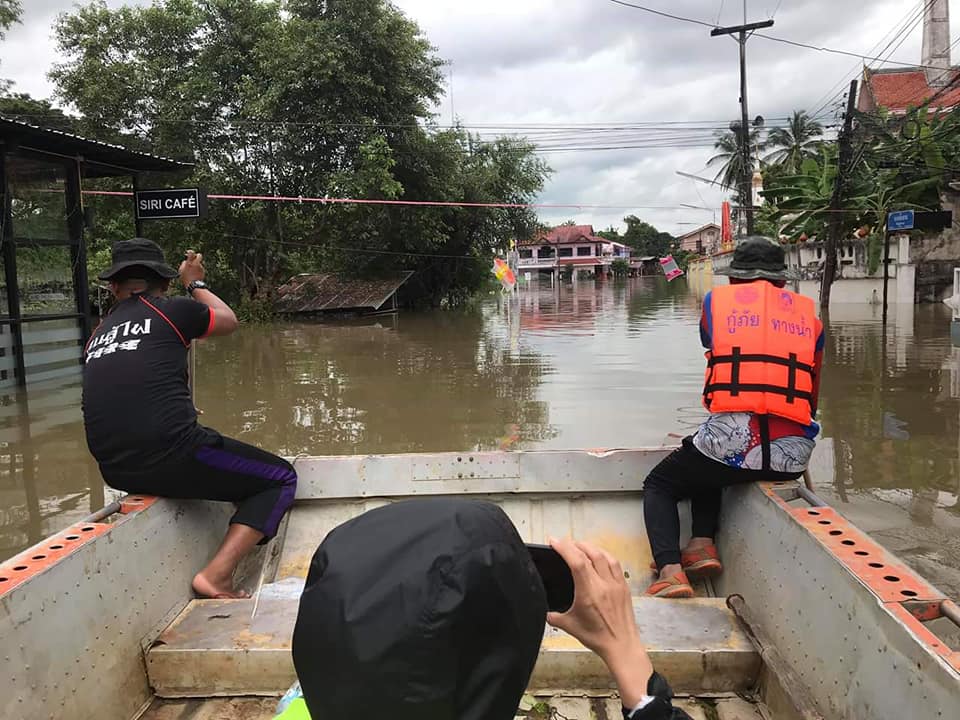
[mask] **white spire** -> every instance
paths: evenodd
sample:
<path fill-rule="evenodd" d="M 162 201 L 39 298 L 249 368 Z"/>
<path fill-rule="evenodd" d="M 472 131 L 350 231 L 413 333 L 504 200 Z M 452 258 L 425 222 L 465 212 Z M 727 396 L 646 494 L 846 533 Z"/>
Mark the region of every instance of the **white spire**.
<path fill-rule="evenodd" d="M 922 63 L 928 84 L 932 87 L 943 87 L 949 81 L 951 61 L 950 45 L 949 6 L 949 0 L 933 0 L 926 3 L 924 15 Z"/>

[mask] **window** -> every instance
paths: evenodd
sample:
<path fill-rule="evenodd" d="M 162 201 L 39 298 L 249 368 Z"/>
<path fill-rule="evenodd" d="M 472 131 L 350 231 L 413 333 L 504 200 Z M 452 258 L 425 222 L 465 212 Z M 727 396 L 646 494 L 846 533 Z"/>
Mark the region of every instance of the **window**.
<path fill-rule="evenodd" d="M 65 200 L 65 188 L 66 168 L 62 163 L 19 156 L 8 155 L 6 161 L 10 194 L 10 208 L 14 235 L 18 241 L 66 244 L 70 241 Z"/>
<path fill-rule="evenodd" d="M 593 250 L 591 246 L 584 247 L 577 247 L 577 257 L 593 256 Z"/>
<path fill-rule="evenodd" d="M 550 246 L 542 246 L 539 250 L 538 256 L 542 259 L 551 258 L 555 257 L 556 253 L 554 248 Z"/>
<path fill-rule="evenodd" d="M 522 259 L 530 259 L 533 257 L 533 253 L 532 249 L 521 249 L 519 252 L 519 257 Z"/>
<path fill-rule="evenodd" d="M 573 257 L 573 247 L 563 247 L 558 249 L 558 257 Z"/>

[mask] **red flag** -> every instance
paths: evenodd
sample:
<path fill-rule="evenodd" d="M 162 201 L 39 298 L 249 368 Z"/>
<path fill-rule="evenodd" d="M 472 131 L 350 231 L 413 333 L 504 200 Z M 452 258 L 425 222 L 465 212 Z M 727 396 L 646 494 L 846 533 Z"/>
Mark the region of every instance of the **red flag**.
<path fill-rule="evenodd" d="M 727 249 L 733 244 L 730 203 L 727 201 L 722 202 L 722 214 L 721 239 L 723 248 Z"/>

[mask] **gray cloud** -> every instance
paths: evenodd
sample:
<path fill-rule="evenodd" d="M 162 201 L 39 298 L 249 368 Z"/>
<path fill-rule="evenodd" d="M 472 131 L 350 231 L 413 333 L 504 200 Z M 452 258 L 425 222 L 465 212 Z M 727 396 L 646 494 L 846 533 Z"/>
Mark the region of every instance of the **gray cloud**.
<path fill-rule="evenodd" d="M 394 0 L 398 6 L 419 23 L 441 57 L 452 62 L 452 104 L 456 117 L 467 125 L 510 124 L 640 123 L 698 119 L 726 123 L 740 114 L 736 43 L 727 38 L 711 38 L 707 28 L 658 17 L 600 0 L 485 0 L 481 3 Z M 540 199 L 545 203 L 623 205 L 662 228 L 677 233 L 691 229 L 689 224 L 713 220 L 713 212 L 684 209 L 642 209 L 638 206 L 693 204 L 718 208 L 725 193 L 674 174 L 677 169 L 713 177 L 704 167 L 710 147 L 545 153 L 555 172 Z M 829 89 L 853 75 L 860 65 L 858 60 L 775 43 L 758 37 L 748 43 L 750 112 L 773 120 L 801 108 L 812 109 L 831 96 Z M 920 5 L 916 0 L 782 0 L 772 35 L 864 53 Z M 72 0 L 27 0 L 22 25 L 12 29 L 0 49 L 0 76 L 14 78 L 17 89 L 43 97 L 52 93 L 45 74 L 58 59 L 51 35 L 55 15 L 72 9 Z M 545 222 L 573 219 L 600 227 L 618 225 L 631 210 L 608 209 L 542 210 Z M 644 0 L 645 5 L 714 23 L 721 0 Z M 919 62 L 921 35 L 919 25 L 893 56 L 896 60 Z M 766 18 L 777 0 L 750 0 L 750 20 Z M 741 3 L 725 2 L 720 24 L 735 24 L 741 20 Z M 440 123 L 451 120 L 450 96 L 436 108 Z M 570 146 L 587 142 L 582 132 L 550 143 Z M 112 7 L 140 3 L 107 0 Z M 621 144 L 638 144 L 638 133 L 631 142 L 618 135 Z"/>

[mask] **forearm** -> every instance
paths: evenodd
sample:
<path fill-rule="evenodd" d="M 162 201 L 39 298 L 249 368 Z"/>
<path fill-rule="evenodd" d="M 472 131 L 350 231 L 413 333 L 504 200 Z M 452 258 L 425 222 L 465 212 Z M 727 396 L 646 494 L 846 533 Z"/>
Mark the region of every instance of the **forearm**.
<path fill-rule="evenodd" d="M 622 703 L 625 708 L 634 708 L 647 694 L 648 685 L 653 672 L 653 667 L 648 655 L 638 637 L 636 642 L 604 659 L 618 687 Z"/>
<path fill-rule="evenodd" d="M 217 295 L 207 288 L 197 288 L 191 293 L 191 297 L 195 300 L 213 309 L 221 312 L 233 314 L 232 309 L 221 299 Z"/>
<path fill-rule="evenodd" d="M 197 288 L 191 293 L 192 299 L 209 307 L 212 315 L 212 330 L 211 334 L 216 335 L 230 334 L 238 328 L 238 321 L 234 312 L 226 303 L 210 290 L 206 288 Z"/>

